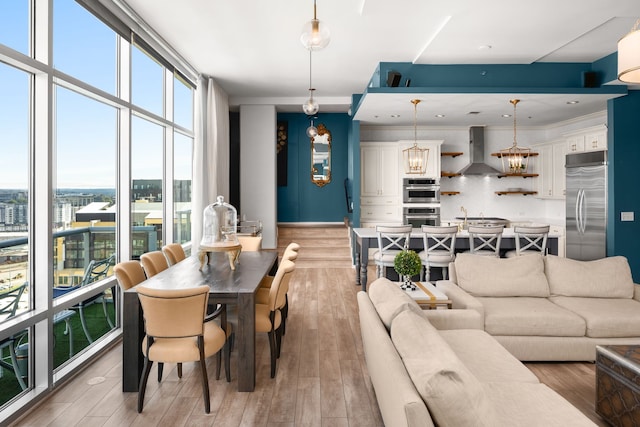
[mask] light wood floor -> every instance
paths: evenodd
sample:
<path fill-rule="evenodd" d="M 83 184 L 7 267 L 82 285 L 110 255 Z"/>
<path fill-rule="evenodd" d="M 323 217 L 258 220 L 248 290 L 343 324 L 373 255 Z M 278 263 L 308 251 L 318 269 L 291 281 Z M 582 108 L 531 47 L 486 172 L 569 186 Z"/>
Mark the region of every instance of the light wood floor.
<path fill-rule="evenodd" d="M 199 369 L 193 364 L 185 364 L 182 379 L 178 379 L 175 366 L 167 365 L 162 383 L 157 383 L 155 369 L 150 376 L 143 414 L 136 414 L 137 394 L 121 392 L 122 348 L 119 343 L 104 356 L 65 385 L 14 425 L 19 426 L 182 426 L 383 426 L 363 357 L 355 294 L 360 289 L 354 285 L 354 271 L 344 259 L 349 254 L 346 229 L 332 229 L 280 228 L 281 247 L 292 240 L 299 241 L 303 247 L 290 286 L 290 312 L 275 380 L 269 377 L 269 350 L 265 334 L 257 337 L 257 387 L 252 393 L 237 393 L 234 356 L 232 354 L 232 383 L 214 379 L 212 360 L 208 366 L 211 395 L 211 414 L 204 414 Z M 566 398 L 599 425 L 606 426 L 594 412 L 595 380 L 595 366 L 589 363 L 527 364 L 541 380 Z M 312 241 L 323 241 L 316 251 Z M 333 245 L 325 242 L 329 238 L 335 238 Z M 373 269 L 368 277 L 376 277 Z"/>

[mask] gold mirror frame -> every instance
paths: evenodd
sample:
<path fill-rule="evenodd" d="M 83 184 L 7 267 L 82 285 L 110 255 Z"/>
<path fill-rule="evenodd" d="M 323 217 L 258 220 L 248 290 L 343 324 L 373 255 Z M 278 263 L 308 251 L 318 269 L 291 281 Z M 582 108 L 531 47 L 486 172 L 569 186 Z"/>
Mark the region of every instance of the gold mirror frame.
<path fill-rule="evenodd" d="M 331 182 L 331 132 L 322 124 L 317 125 L 318 134 L 314 137 L 310 137 L 311 145 L 311 182 L 318 186 L 322 187 Z"/>

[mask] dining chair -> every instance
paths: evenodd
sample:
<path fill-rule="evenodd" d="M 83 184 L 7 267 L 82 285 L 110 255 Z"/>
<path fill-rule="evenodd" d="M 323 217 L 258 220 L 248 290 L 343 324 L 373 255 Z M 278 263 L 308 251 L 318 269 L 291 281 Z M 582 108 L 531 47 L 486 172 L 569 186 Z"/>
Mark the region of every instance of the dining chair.
<path fill-rule="evenodd" d="M 422 225 L 421 230 L 423 234 L 423 238 L 424 250 L 418 253 L 425 269 L 421 273 L 421 280 L 423 280 L 423 272 L 425 275 L 424 280 L 430 281 L 430 267 L 438 267 L 442 268 L 442 278 L 446 281 L 448 274 L 448 265 L 455 260 L 455 243 L 458 230 L 458 226 L 434 226 Z"/>
<path fill-rule="evenodd" d="M 113 270 L 120 288 L 125 291 L 143 282 L 146 278 L 144 270 L 140 262 L 135 260 L 131 261 L 124 261 L 115 265 Z"/>
<path fill-rule="evenodd" d="M 504 225 L 496 226 L 476 226 L 470 225 L 468 228 L 469 237 L 470 253 L 477 255 L 491 256 L 500 257 L 500 249 L 502 234 L 504 229 Z"/>
<path fill-rule="evenodd" d="M 550 227 L 549 225 L 545 225 L 541 226 L 518 226 L 514 227 L 515 241 L 516 250 L 509 251 L 504 255 L 507 257 L 512 257 L 533 254 L 539 254 L 546 255 L 547 249 L 547 240 Z"/>
<path fill-rule="evenodd" d="M 141 255 L 140 259 L 147 278 L 149 278 L 169 268 L 169 265 L 167 259 L 164 254 L 160 251 L 152 251 Z"/>
<path fill-rule="evenodd" d="M 147 381 L 153 362 L 166 363 L 178 363 L 178 377 L 182 377 L 182 362 L 200 362 L 205 412 L 210 414 L 210 398 L 206 362 L 206 358 L 220 352 L 226 341 L 226 334 L 218 324 L 210 321 L 206 316 L 209 291 L 209 286 L 206 285 L 183 289 L 167 290 L 148 288 L 141 284 L 136 290 L 143 312 L 145 335 L 142 344 L 142 351 L 144 355 L 144 365 L 138 395 L 137 412 L 142 412 Z"/>
<path fill-rule="evenodd" d="M 398 226 L 376 226 L 376 230 L 378 243 L 378 249 L 373 256 L 376 267 L 377 277 L 386 277 L 386 267 L 393 267 L 395 258 L 397 254 L 409 248 L 410 240 L 410 236 L 412 229 L 412 225 L 402 225 Z"/>
<path fill-rule="evenodd" d="M 289 260 L 285 260 L 280 263 L 277 271 L 269 291 L 269 299 L 267 304 L 256 304 L 255 309 L 256 333 L 260 332 L 267 333 L 270 347 L 271 369 L 271 378 L 275 378 L 276 364 L 276 360 L 279 356 L 281 343 L 281 336 L 282 315 L 278 307 L 284 304 L 284 290 L 281 285 L 286 275 L 290 274 L 295 268 L 295 264 Z"/>
<path fill-rule="evenodd" d="M 16 344 L 24 334 L 19 334 L 8 337 L 0 341 L 0 369 L 7 369 L 13 372 L 22 390 L 27 388 L 24 378 L 19 366 L 16 353 Z M 15 316 L 20 300 L 29 283 L 25 282 L 19 285 L 10 287 L 0 291 L 0 317 L 3 321 Z M 9 349 L 9 357 L 10 363 L 3 357 L 5 347 Z"/>
<path fill-rule="evenodd" d="M 162 251 L 166 258 L 169 266 L 174 265 L 179 262 L 185 259 L 186 255 L 182 246 L 180 243 L 172 243 L 166 245 L 162 247 Z"/>
<path fill-rule="evenodd" d="M 257 251 L 261 250 L 262 236 L 258 236 L 238 235 L 237 238 L 239 242 L 242 247 L 242 251 Z"/>

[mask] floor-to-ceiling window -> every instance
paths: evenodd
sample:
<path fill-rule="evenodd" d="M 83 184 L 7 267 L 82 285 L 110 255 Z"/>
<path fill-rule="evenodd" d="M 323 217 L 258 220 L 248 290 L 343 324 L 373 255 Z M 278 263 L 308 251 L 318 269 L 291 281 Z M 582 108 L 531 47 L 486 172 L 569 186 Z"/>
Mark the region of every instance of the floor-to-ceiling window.
<path fill-rule="evenodd" d="M 136 258 L 145 251 L 157 249 L 166 241 L 188 242 L 190 238 L 194 86 L 178 66 L 175 57 L 163 57 L 137 33 L 132 44 L 130 28 L 95 0 L 13 0 L 0 2 L 0 220 L 0 423 L 42 394 L 119 336 L 118 289 L 111 270 L 117 261 Z M 104 14 L 98 18 L 83 7 L 81 3 Z"/>

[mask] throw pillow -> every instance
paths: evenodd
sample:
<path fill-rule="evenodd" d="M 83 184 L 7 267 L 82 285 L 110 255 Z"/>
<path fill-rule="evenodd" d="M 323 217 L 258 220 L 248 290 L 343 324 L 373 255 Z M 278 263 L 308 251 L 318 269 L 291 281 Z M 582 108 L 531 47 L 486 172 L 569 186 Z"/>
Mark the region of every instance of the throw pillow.
<path fill-rule="evenodd" d="M 393 319 L 401 312 L 408 309 L 416 310 L 421 313 L 422 311 L 418 304 L 409 296 L 396 284 L 385 278 L 378 278 L 368 286 L 368 291 L 369 297 L 374 305 L 379 316 L 387 329 L 390 330 Z"/>

